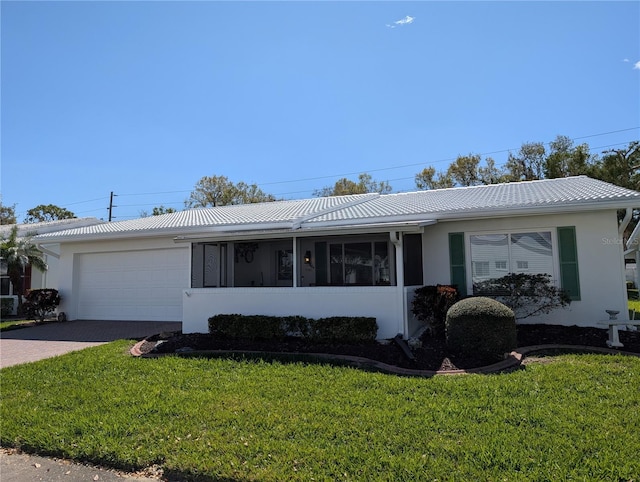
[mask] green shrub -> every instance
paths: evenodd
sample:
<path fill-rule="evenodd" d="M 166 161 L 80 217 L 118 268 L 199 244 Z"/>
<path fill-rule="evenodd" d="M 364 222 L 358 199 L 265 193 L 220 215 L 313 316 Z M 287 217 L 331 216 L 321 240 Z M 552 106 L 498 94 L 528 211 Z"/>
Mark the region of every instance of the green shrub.
<path fill-rule="evenodd" d="M 502 278 L 491 279 L 474 284 L 473 288 L 475 296 L 485 296 L 494 298 L 503 303 L 513 310 L 517 319 L 522 319 L 548 313 L 558 308 L 566 308 L 571 302 L 568 293 L 553 284 L 550 274 L 510 273 Z"/>
<path fill-rule="evenodd" d="M 375 318 L 359 317 L 336 317 L 313 320 L 298 316 L 276 317 L 272 316 L 258 315 L 220 314 L 208 319 L 209 332 L 213 335 L 226 338 L 259 339 L 282 339 L 288 336 L 300 337 L 323 342 L 332 341 L 355 342 L 375 340 L 377 333 L 377 324 Z"/>
<path fill-rule="evenodd" d="M 376 319 L 371 317 L 329 317 L 315 320 L 310 320 L 310 332 L 309 337 L 314 340 L 319 341 L 361 342 L 366 341 L 375 341 L 378 329 Z"/>
<path fill-rule="evenodd" d="M 517 344 L 515 315 L 511 309 L 498 301 L 485 297 L 471 297 L 460 301 L 449 309 L 446 319 L 446 336 L 447 346 L 453 351 L 460 354 L 475 356 L 487 361 L 497 361 L 503 358 L 504 354 L 513 350 Z"/>
<path fill-rule="evenodd" d="M 459 292 L 455 286 L 445 285 L 428 285 L 415 290 L 412 305 L 412 312 L 417 319 L 429 326 L 433 335 L 438 336 L 444 336 L 446 315 L 449 308 L 459 300 Z"/>
<path fill-rule="evenodd" d="M 53 313 L 60 302 L 60 297 L 57 290 L 53 289 L 36 289 L 31 291 L 27 294 L 25 303 L 23 305 L 23 310 L 26 317 L 39 320 L 40 321 L 44 321 L 45 317 Z"/>
<path fill-rule="evenodd" d="M 11 315 L 13 313 L 14 299 L 12 298 L 2 298 L 0 301 L 0 315 L 4 318 Z"/>
<path fill-rule="evenodd" d="M 258 315 L 222 314 L 209 318 L 209 332 L 214 335 L 227 338 L 260 339 L 279 339 L 284 338 L 286 334 L 283 328 L 281 319 L 277 317 Z"/>

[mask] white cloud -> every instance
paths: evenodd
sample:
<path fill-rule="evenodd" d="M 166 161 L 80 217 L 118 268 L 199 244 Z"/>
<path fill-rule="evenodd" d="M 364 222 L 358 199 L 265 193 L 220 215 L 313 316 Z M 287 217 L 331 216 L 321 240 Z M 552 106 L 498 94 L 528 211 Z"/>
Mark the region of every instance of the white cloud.
<path fill-rule="evenodd" d="M 628 58 L 624 58 L 622 61 L 626 63 L 630 62 L 630 61 Z"/>
<path fill-rule="evenodd" d="M 635 63 L 633 67 L 634 70 L 640 70 L 640 61 L 639 61 Z"/>
<path fill-rule="evenodd" d="M 415 17 L 412 17 L 407 15 L 403 18 L 394 22 L 392 23 L 394 24 L 387 24 L 385 25 L 389 28 L 396 28 L 396 26 L 400 26 L 410 24 L 414 21 Z"/>

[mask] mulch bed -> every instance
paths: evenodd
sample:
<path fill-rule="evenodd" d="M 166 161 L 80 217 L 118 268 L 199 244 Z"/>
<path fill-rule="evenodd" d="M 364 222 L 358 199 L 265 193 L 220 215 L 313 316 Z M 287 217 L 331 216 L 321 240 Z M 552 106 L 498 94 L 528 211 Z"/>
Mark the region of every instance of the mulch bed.
<path fill-rule="evenodd" d="M 442 339 L 433 337 L 426 334 L 420 339 L 422 346 L 410 348 L 415 359 L 410 359 L 402 348 L 395 342 L 384 344 L 376 342 L 356 344 L 316 344 L 296 338 L 280 340 L 236 340 L 215 338 L 207 334 L 185 334 L 177 333 L 151 337 L 141 344 L 140 351 L 144 354 L 164 354 L 196 351 L 225 350 L 240 352 L 248 351 L 261 352 L 308 353 L 319 353 L 362 357 L 399 367 L 420 370 L 448 370 L 477 368 L 493 362 L 468 356 L 464 357 L 450 353 Z M 552 344 L 577 345 L 605 348 L 608 337 L 606 329 L 589 328 L 573 326 L 534 325 L 518 325 L 518 347 Z M 623 351 L 640 353 L 640 331 L 624 331 L 620 330 L 620 339 L 624 346 Z"/>

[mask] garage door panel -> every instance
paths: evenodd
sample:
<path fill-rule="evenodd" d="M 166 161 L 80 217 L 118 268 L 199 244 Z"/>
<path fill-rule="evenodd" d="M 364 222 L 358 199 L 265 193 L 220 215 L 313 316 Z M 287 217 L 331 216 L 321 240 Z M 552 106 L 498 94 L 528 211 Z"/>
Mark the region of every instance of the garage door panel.
<path fill-rule="evenodd" d="M 188 287 L 188 249 L 159 249 L 155 250 L 105 253 L 91 253 L 78 255 L 78 319 L 181 321 L 182 315 L 182 291 Z"/>

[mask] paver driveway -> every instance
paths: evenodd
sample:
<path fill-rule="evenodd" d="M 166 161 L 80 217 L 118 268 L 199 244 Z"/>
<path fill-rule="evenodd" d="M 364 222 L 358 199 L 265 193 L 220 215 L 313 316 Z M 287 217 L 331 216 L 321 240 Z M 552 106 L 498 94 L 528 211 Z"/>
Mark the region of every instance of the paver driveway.
<path fill-rule="evenodd" d="M 0 368 L 43 359 L 120 339 L 140 339 L 153 334 L 181 330 L 181 322 L 121 321 L 87 321 L 77 320 L 63 323 L 54 322 L 31 327 L 13 330 L 0 333 Z"/>

